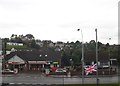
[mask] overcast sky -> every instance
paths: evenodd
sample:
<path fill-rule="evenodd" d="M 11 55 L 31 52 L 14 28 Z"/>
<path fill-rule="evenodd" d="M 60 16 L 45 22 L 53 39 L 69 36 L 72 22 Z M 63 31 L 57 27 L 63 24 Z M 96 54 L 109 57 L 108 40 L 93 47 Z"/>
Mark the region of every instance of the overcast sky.
<path fill-rule="evenodd" d="M 106 43 L 110 41 L 111 44 L 118 44 L 118 1 L 120 0 L 0 0 L 0 37 L 2 38 L 6 37 L 10 38 L 11 34 L 16 34 L 21 35 L 21 34 L 25 35 L 31 33 L 29 34 L 33 34 L 36 39 L 45 40 L 51 40 L 55 42 L 57 41 L 61 41 L 65 42 L 69 41 L 73 41 L 75 42 L 77 40 L 82 41 L 81 35 L 81 31 L 77 31 L 78 28 L 82 29 L 83 37 L 84 42 L 88 42 L 91 40 L 95 40 L 95 28 L 99 29 L 98 30 L 98 41 L 103 42 L 101 43 Z M 111 38 L 111 40 L 108 39 Z"/>

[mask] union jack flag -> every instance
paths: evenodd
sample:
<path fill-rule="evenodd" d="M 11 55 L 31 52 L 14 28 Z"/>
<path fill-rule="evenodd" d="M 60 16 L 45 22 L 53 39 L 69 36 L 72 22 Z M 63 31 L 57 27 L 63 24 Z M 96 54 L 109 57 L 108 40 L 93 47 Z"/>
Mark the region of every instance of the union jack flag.
<path fill-rule="evenodd" d="M 92 73 L 97 71 L 96 68 L 96 64 L 95 64 L 87 68 L 86 66 L 85 71 L 86 75 L 91 74 L 92 74 Z"/>

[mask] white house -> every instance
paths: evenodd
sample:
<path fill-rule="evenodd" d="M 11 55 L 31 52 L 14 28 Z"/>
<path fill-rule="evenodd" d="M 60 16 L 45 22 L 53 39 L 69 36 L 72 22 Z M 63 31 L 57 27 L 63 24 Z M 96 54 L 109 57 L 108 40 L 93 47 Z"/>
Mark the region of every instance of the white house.
<path fill-rule="evenodd" d="M 7 42 L 7 45 L 11 45 L 18 46 L 23 46 L 23 43 L 19 43 Z"/>

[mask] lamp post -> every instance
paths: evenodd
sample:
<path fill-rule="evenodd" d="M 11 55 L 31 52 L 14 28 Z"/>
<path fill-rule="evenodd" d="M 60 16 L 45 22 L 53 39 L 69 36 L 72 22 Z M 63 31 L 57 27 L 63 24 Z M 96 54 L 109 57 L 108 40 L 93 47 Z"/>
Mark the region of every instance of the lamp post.
<path fill-rule="evenodd" d="M 110 67 L 111 63 L 110 58 L 110 42 L 111 38 L 109 38 L 109 75 L 110 73 Z"/>
<path fill-rule="evenodd" d="M 96 35 L 96 65 L 97 69 L 96 76 L 96 82 L 97 86 L 98 86 L 99 82 L 98 73 L 98 48 L 97 35 L 97 29 L 95 29 Z"/>
<path fill-rule="evenodd" d="M 109 67 L 110 65 L 110 42 L 111 38 L 109 38 Z"/>
<path fill-rule="evenodd" d="M 82 66 L 82 84 L 84 84 L 84 49 L 83 36 L 82 30 L 81 28 L 81 32 L 82 42 L 82 60 L 81 58 Z M 77 29 L 78 32 L 80 29 Z"/>
<path fill-rule="evenodd" d="M 3 61 L 2 59 L 3 65 L 3 69 L 5 69 L 5 64 L 6 60 L 5 62 L 6 50 L 6 41 L 7 43 L 6 39 L 2 39 L 2 49 Z"/>

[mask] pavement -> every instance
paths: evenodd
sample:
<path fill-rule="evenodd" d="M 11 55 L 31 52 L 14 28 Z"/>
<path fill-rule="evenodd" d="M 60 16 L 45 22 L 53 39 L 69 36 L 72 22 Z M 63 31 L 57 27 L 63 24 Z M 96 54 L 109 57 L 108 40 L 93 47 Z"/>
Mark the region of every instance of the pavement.
<path fill-rule="evenodd" d="M 50 77 L 59 78 L 82 78 L 82 75 L 75 76 L 71 76 L 61 75 L 49 75 Z M 119 75 L 98 75 L 98 77 L 112 77 L 117 76 Z M 88 76 L 84 75 L 84 78 L 96 78 L 96 75 L 86 75 Z"/>

